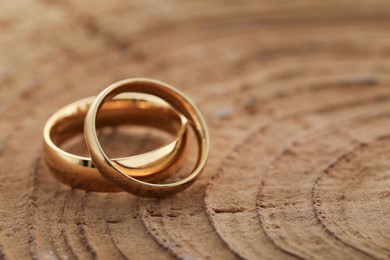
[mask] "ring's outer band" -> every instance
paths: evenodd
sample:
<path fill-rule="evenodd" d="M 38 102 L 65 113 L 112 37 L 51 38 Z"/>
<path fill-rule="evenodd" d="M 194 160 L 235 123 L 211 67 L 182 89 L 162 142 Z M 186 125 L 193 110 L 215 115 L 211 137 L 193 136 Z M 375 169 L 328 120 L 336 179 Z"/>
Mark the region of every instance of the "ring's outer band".
<path fill-rule="evenodd" d="M 93 102 L 86 116 L 85 120 L 84 131 L 86 143 L 91 157 L 96 166 L 103 175 L 109 180 L 127 192 L 144 197 L 162 197 L 174 194 L 187 188 L 197 179 L 203 170 L 208 158 L 209 148 L 209 133 L 205 121 L 196 106 L 182 93 L 173 87 L 165 83 L 154 80 L 142 78 L 134 78 L 120 81 L 109 86 L 100 93 Z M 125 92 L 132 92 L 151 94 L 164 100 L 189 119 L 190 124 L 194 130 L 198 144 L 198 157 L 196 165 L 192 173 L 183 179 L 177 182 L 160 184 L 151 183 L 131 177 L 116 163 L 108 158 L 101 146 L 98 139 L 96 131 L 96 117 L 100 108 L 106 101 L 111 99 L 117 95 Z"/>
<path fill-rule="evenodd" d="M 126 93 L 104 105 L 98 119 L 98 127 L 123 125 L 128 124 L 154 127 L 159 128 L 174 135 L 174 139 L 166 145 L 146 153 L 122 158 L 111 159 L 126 169 L 132 169 L 128 173 L 139 179 L 156 182 L 166 178 L 176 172 L 182 167 L 185 162 L 186 148 L 188 131 L 187 130 L 188 120 L 167 103 L 150 95 L 131 93 Z M 83 132 L 84 119 L 89 107 L 94 99 L 94 96 L 71 103 L 51 116 L 44 127 L 44 156 L 47 164 L 56 177 L 64 183 L 76 188 L 90 191 L 107 192 L 123 191 L 105 179 L 98 171 L 90 158 L 69 153 L 59 148 L 62 143 L 74 136 Z"/>

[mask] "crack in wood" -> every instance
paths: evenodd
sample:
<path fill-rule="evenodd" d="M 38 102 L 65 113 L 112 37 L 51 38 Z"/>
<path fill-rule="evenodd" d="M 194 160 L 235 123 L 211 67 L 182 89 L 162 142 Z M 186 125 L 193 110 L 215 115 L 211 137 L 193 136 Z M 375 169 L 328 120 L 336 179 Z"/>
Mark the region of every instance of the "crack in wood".
<path fill-rule="evenodd" d="M 36 246 L 36 240 L 34 232 L 34 221 L 33 219 L 34 209 L 36 206 L 36 198 L 34 193 L 35 191 L 36 173 L 38 169 L 38 165 L 40 158 L 41 157 L 37 156 L 32 159 L 32 160 L 30 164 L 29 177 L 29 187 L 28 202 L 27 200 L 28 206 L 28 248 L 31 258 L 35 260 L 39 258 L 37 253 Z"/>
<path fill-rule="evenodd" d="M 78 258 L 75 251 L 74 250 L 71 245 L 70 245 L 68 236 L 66 231 L 64 228 L 64 216 L 65 210 L 67 203 L 69 197 L 71 192 L 67 191 L 67 193 L 65 196 L 64 203 L 62 204 L 61 211 L 59 219 L 60 220 L 59 222 L 61 227 L 60 236 L 64 238 L 65 247 L 69 250 L 70 254 L 69 256 L 72 258 Z M 58 191 L 57 190 L 56 195 L 59 195 Z M 56 197 L 55 195 L 54 198 Z"/>
<path fill-rule="evenodd" d="M 75 223 L 77 227 L 81 240 L 82 245 L 83 245 L 86 250 L 91 256 L 92 258 L 96 259 L 97 257 L 97 253 L 94 248 L 90 243 L 86 232 L 85 225 L 86 227 L 85 220 L 85 204 L 89 193 L 85 192 L 84 196 L 82 198 L 80 205 L 80 210 L 78 214 L 77 215 L 78 217 Z"/>
<path fill-rule="evenodd" d="M 247 211 L 249 209 L 245 209 L 247 208 L 237 206 L 237 207 L 220 208 L 213 208 L 211 209 L 215 212 L 214 213 L 220 214 L 229 213 L 229 214 L 240 213 Z"/>

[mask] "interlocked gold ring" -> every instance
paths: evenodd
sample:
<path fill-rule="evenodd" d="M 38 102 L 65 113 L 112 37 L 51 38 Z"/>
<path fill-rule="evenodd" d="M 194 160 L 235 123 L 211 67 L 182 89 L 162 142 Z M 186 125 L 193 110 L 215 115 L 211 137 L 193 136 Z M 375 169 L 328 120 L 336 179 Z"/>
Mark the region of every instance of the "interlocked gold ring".
<path fill-rule="evenodd" d="M 149 126 L 161 129 L 176 136 L 171 142 L 159 148 L 146 153 L 128 157 L 112 159 L 112 161 L 128 169 L 127 174 L 139 179 L 150 181 L 158 181 L 178 171 L 184 165 L 187 134 L 188 119 L 170 105 L 161 99 L 149 95 L 133 93 L 125 93 L 104 104 L 99 115 L 97 127 L 124 125 L 124 124 Z M 92 191 L 111 192 L 121 190 L 103 177 L 95 167 L 90 158 L 72 154 L 63 150 L 59 146 L 72 137 L 83 132 L 84 118 L 94 98 L 90 97 L 70 104 L 61 109 L 51 116 L 44 127 L 44 157 L 49 167 L 56 177 L 64 183 L 76 188 Z"/>
<path fill-rule="evenodd" d="M 100 93 L 92 103 L 85 118 L 84 131 L 86 143 L 91 157 L 94 163 L 102 175 L 122 189 L 133 194 L 145 197 L 160 197 L 173 194 L 183 190 L 191 185 L 199 176 L 203 170 L 207 161 L 209 149 L 209 136 L 206 124 L 201 114 L 194 104 L 182 93 L 173 87 L 165 83 L 154 80 L 142 78 L 134 78 L 120 81 L 109 86 Z M 109 100 L 123 92 L 134 92 L 150 94 L 160 98 L 166 101 L 189 120 L 189 124 L 194 130 L 198 144 L 198 156 L 196 165 L 191 174 L 179 181 L 171 183 L 156 184 L 137 179 L 131 176 L 127 170 L 119 163 L 112 160 L 106 155 L 99 142 L 96 130 L 96 117 L 104 102 Z"/>

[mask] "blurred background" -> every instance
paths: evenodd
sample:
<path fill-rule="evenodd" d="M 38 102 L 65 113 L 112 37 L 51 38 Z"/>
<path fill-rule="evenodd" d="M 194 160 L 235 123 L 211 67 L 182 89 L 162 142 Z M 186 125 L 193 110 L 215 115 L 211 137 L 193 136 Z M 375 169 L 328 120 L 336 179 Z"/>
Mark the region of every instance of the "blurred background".
<path fill-rule="evenodd" d="M 285 1 L 177 1 L 92 1 L 5 0 L 0 2 L 0 259 L 92 259 L 96 258 L 109 259 L 231 259 L 288 258 L 343 259 L 390 258 L 390 253 L 390 202 L 389 154 L 390 114 L 390 2 L 385 0 Z M 204 174 L 191 188 L 176 196 L 161 200 L 142 199 L 128 194 L 103 194 L 72 189 L 58 182 L 51 174 L 41 157 L 42 129 L 47 118 L 58 109 L 73 101 L 96 94 L 113 82 L 130 77 L 148 77 L 164 81 L 184 91 L 199 107 L 209 124 L 212 140 L 210 159 Z M 144 140 L 134 140 L 134 147 L 142 146 Z"/>

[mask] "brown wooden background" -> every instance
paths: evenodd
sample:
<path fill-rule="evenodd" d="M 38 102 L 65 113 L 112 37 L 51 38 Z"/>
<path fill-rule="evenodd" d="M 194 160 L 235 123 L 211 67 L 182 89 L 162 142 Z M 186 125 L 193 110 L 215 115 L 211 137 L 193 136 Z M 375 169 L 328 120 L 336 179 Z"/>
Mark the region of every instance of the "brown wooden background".
<path fill-rule="evenodd" d="M 184 259 L 291 259 L 343 259 L 390 258 L 390 2 L 386 0 L 354 1 L 227 1 L 118 1 L 57 1 L 5 0 L 0 3 L 0 259 L 92 259 L 169 259 L 174 257 Z M 41 158 L 42 127 L 49 116 L 59 108 L 75 100 L 96 94 L 112 82 L 133 76 L 145 76 L 165 81 L 181 89 L 197 103 L 209 125 L 213 142 L 208 167 L 197 183 L 184 192 L 164 200 L 142 199 L 125 193 L 103 194 L 74 190 L 56 181 Z M 135 150 L 146 142 L 145 138 L 134 138 L 131 148 Z"/>

